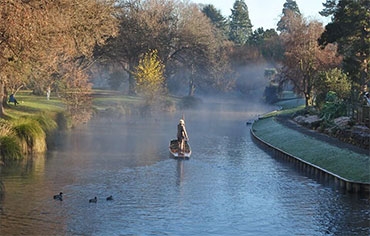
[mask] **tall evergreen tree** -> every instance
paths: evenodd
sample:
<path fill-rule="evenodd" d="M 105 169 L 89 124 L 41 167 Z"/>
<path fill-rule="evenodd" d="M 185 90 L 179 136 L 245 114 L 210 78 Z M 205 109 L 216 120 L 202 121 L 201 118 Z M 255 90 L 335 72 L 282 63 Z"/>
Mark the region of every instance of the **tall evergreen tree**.
<path fill-rule="evenodd" d="M 288 19 L 291 19 L 291 15 L 298 17 L 302 17 L 298 6 L 296 2 L 293 0 L 286 0 L 286 1 L 283 6 L 282 15 L 282 16 L 278 23 L 277 24 L 277 30 L 281 32 L 283 32 L 289 29 L 290 28 L 289 25 Z"/>
<path fill-rule="evenodd" d="M 215 8 L 214 6 L 215 5 L 209 4 L 202 8 L 202 12 L 210 19 L 214 26 L 218 29 L 225 35 L 227 35 L 228 29 L 228 23 L 227 19 L 223 16 L 222 17 L 221 11 Z"/>
<path fill-rule="evenodd" d="M 319 13 L 324 16 L 328 16 L 332 15 L 332 22 L 325 26 L 325 30 L 319 39 L 319 44 L 324 47 L 330 43 L 337 43 L 338 47 L 338 52 L 344 56 L 344 63 L 343 68 L 350 76 L 355 85 L 360 86 L 354 89 L 359 90 L 366 91 L 370 81 L 369 71 L 370 67 L 370 0 L 328 0 L 324 5 L 325 9 Z"/>
<path fill-rule="evenodd" d="M 252 25 L 249 17 L 249 13 L 248 8 L 244 0 L 236 0 L 233 6 L 233 9 L 231 9 L 232 13 L 230 17 L 230 26 L 229 39 L 234 42 L 238 45 L 244 45 L 252 34 Z"/>

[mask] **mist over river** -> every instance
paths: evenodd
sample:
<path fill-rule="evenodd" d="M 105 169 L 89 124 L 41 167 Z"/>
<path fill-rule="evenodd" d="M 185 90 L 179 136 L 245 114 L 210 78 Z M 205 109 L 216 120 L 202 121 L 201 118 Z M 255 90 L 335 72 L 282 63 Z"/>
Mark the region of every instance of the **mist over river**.
<path fill-rule="evenodd" d="M 1 178 L 6 190 L 5 196 L 0 202 L 0 235 L 277 235 L 370 235 L 370 202 L 356 195 L 346 194 L 319 183 L 270 156 L 252 142 L 246 121 L 274 108 L 250 104 L 245 101 L 219 101 L 215 100 L 194 111 L 180 111 L 172 114 L 154 115 L 147 117 L 126 117 L 120 120 L 96 119 L 86 125 L 60 135 L 55 148 L 44 155 L 11 166 L 1 167 Z M 176 137 L 176 126 L 183 113 L 193 153 L 189 161 L 179 161 L 169 158 L 168 147 L 169 141 Z M 55 201 L 52 196 L 63 191 L 64 201 Z M 98 197 L 97 203 L 89 203 L 89 198 Z M 110 194 L 114 201 L 105 201 Z"/>

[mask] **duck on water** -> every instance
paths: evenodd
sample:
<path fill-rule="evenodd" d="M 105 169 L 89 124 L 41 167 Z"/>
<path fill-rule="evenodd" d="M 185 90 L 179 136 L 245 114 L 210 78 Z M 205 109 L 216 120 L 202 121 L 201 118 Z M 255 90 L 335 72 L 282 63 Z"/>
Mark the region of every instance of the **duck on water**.
<path fill-rule="evenodd" d="M 63 193 L 61 192 L 58 194 L 53 196 L 53 199 L 63 201 Z"/>

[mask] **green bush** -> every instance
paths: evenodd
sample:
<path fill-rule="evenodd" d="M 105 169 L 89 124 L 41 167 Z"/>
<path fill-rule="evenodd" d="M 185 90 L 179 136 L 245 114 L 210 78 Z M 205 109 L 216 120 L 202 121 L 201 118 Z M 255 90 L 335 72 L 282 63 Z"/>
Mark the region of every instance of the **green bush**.
<path fill-rule="evenodd" d="M 336 93 L 331 91 L 329 91 L 326 97 L 326 101 L 321 110 L 320 115 L 324 120 L 328 121 L 332 120 L 341 116 L 345 116 L 347 113 L 347 108 L 345 102 L 341 99 L 338 98 Z"/>
<path fill-rule="evenodd" d="M 348 99 L 350 97 L 351 85 L 351 81 L 348 77 L 345 72 L 337 68 L 336 68 L 326 71 L 320 73 L 315 83 L 316 91 L 317 91 L 315 103 L 320 110 L 325 104 L 327 102 L 328 94 L 334 92 L 337 98 L 341 100 Z"/>

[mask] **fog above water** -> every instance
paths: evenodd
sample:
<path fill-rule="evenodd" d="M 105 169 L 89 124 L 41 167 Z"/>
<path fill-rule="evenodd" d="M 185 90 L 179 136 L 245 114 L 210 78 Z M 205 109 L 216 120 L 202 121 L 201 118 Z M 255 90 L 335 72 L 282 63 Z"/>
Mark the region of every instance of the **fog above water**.
<path fill-rule="evenodd" d="M 129 137 L 122 135 L 118 132 L 119 137 L 115 137 L 113 139 L 102 139 L 98 146 L 105 147 L 109 146 L 114 149 L 116 144 L 117 147 L 122 147 L 122 140 L 129 149 L 133 149 L 138 146 L 139 150 L 143 148 L 143 144 L 148 147 L 157 145 L 161 146 L 158 142 L 169 141 L 176 138 L 177 126 L 180 118 L 184 118 L 190 139 L 195 139 L 194 135 L 201 136 L 215 136 L 220 135 L 220 130 L 227 131 L 229 126 L 234 126 L 235 122 L 239 123 L 239 128 L 246 128 L 245 123 L 247 121 L 257 119 L 262 114 L 275 109 L 277 107 L 264 104 L 255 99 L 216 98 L 202 98 L 198 105 L 194 108 L 190 109 L 179 109 L 174 112 L 152 112 L 152 114 L 143 116 L 137 115 L 131 115 L 125 116 L 120 119 L 95 119 L 83 129 L 87 128 L 92 132 L 98 132 L 90 136 L 100 137 L 105 130 L 94 130 L 95 123 L 105 122 L 106 131 L 111 135 L 119 129 L 124 133 L 129 135 Z M 112 132 L 108 131 L 111 128 L 115 130 Z"/>
<path fill-rule="evenodd" d="M 215 137 L 222 136 L 232 133 L 239 133 L 241 128 L 244 131 L 248 129 L 245 124 L 247 120 L 256 119 L 260 115 L 276 108 L 260 103 L 238 99 L 225 99 L 202 99 L 202 101 L 195 109 L 178 110 L 175 112 L 154 112 L 150 115 L 145 116 L 133 115 L 125 116 L 120 119 L 111 118 L 94 119 L 86 125 L 76 129 L 72 139 L 61 140 L 60 144 L 72 152 L 82 153 L 90 157 L 86 159 L 94 163 L 95 159 L 105 158 L 111 154 L 113 159 L 125 159 L 128 166 L 137 165 L 146 165 L 168 157 L 168 145 L 171 139 L 176 139 L 177 127 L 180 118 L 184 117 L 193 152 L 196 156 L 198 146 Z M 95 153 L 104 153 L 104 157 L 96 156 Z M 118 167 L 113 164 L 106 165 L 114 169 Z"/>

